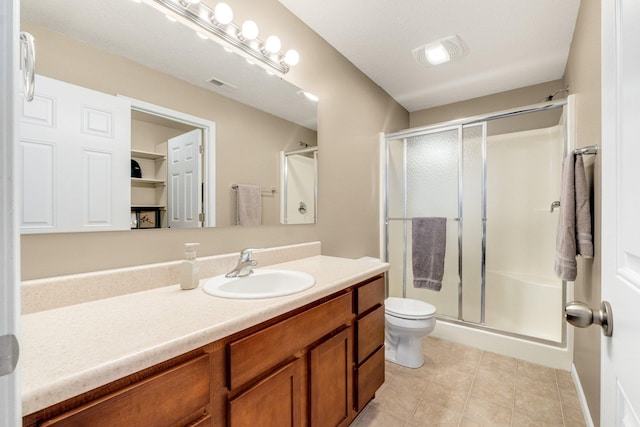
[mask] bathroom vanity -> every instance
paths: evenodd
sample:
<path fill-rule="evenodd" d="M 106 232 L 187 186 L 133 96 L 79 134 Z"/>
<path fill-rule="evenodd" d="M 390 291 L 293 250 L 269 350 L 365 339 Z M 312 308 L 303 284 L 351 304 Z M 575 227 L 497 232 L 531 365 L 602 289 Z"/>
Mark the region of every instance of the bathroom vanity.
<path fill-rule="evenodd" d="M 200 290 L 180 291 L 171 286 L 26 315 L 24 426 L 133 425 L 158 426 L 306 426 L 347 426 L 384 383 L 384 272 L 388 267 L 385 263 L 316 256 L 280 264 L 276 267 L 308 272 L 318 281 L 310 290 L 290 296 L 260 300 L 233 300 L 209 296 Z M 40 344 L 29 342 L 29 331 L 36 325 L 55 328 L 54 316 L 66 317 L 63 323 L 76 335 L 83 328 L 87 334 L 95 318 L 78 325 L 67 323 L 71 316 L 93 312 L 100 319 L 113 304 L 121 305 L 113 317 L 112 336 L 94 338 L 91 342 L 113 353 L 105 358 L 90 351 L 83 363 L 67 362 L 54 358 L 79 356 L 87 343 L 78 343 L 71 349 L 51 348 L 53 358 L 48 361 L 40 359 L 45 353 L 29 355 L 30 345 L 36 353 Z M 166 313 L 168 323 L 156 324 L 159 312 L 172 307 L 176 313 Z M 135 316 L 127 310 L 138 306 L 140 324 L 133 326 L 129 323 Z M 44 377 L 38 380 L 31 368 L 40 370 Z M 159 306 L 143 307 L 139 305 L 144 300 Z M 145 343 L 129 345 L 134 336 Z M 119 333 L 123 349 L 107 349 L 118 346 Z M 119 313 L 126 313 L 126 319 L 117 319 Z M 54 322 L 48 325 L 39 323 L 47 319 Z M 117 325 L 129 326 L 127 333 Z M 66 345 L 63 336 L 58 345 Z"/>

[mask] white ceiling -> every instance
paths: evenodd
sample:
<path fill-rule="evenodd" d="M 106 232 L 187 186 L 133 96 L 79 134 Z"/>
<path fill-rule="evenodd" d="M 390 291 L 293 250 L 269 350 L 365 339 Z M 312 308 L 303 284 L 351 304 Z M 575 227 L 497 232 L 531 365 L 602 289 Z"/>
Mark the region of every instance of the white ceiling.
<path fill-rule="evenodd" d="M 323 0 L 278 0 L 333 46 L 410 112 L 562 78 L 564 72 L 581 0 Z M 457 61 L 437 66 L 426 67 L 418 65 L 413 59 L 412 50 L 431 41 L 454 34 L 460 35 L 469 52 Z"/>

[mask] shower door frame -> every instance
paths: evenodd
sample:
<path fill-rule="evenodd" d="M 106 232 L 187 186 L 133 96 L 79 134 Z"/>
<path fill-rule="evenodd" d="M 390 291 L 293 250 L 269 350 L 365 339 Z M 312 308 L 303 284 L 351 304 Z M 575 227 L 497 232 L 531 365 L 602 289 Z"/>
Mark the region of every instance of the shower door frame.
<path fill-rule="evenodd" d="M 486 195 L 487 191 L 486 180 L 486 167 L 487 153 L 486 149 L 487 129 L 486 122 L 494 120 L 565 107 L 570 104 L 569 98 L 556 101 L 552 101 L 444 122 L 422 127 L 412 128 L 384 135 L 385 170 L 384 179 L 384 193 L 382 199 L 384 215 L 384 244 L 383 261 L 387 262 L 389 258 L 389 220 L 403 220 L 403 242 L 402 293 L 406 298 L 407 254 L 408 221 L 407 198 L 407 140 L 410 138 L 458 129 L 458 218 L 454 219 L 458 221 L 458 310 L 457 317 L 436 315 L 438 320 L 504 335 L 510 337 L 522 339 L 556 347 L 567 347 L 567 328 L 563 321 L 560 342 L 503 330 L 486 325 L 485 320 L 486 301 L 485 297 L 486 285 Z M 481 295 L 481 308 L 480 322 L 463 320 L 463 302 L 462 231 L 463 185 L 462 181 L 463 131 L 466 127 L 483 125 L 482 136 L 482 222 Z M 390 160 L 390 142 L 402 140 L 403 148 L 403 218 L 390 218 L 388 201 Z M 565 115 L 563 150 L 563 159 L 568 154 L 572 144 L 566 125 L 568 120 Z M 567 303 L 567 281 L 561 280 L 562 308 Z M 388 274 L 386 279 L 386 294 L 389 295 Z M 572 99 L 573 95 L 567 97 Z"/>

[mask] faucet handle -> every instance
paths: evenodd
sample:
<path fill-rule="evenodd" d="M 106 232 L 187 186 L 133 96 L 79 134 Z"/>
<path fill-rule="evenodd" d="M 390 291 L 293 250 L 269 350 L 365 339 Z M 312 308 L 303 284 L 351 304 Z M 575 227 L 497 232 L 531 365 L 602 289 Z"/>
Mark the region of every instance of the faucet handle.
<path fill-rule="evenodd" d="M 242 250 L 240 255 L 241 261 L 246 262 L 251 261 L 251 255 L 256 252 L 260 252 L 264 250 L 263 248 L 246 248 Z"/>

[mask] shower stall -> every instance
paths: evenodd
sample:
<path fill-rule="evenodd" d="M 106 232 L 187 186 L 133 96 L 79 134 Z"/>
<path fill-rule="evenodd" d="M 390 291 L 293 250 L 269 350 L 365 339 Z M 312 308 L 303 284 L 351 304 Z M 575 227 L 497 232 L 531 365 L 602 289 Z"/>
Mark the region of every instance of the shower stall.
<path fill-rule="evenodd" d="M 422 300 L 436 306 L 438 322 L 434 335 L 566 369 L 570 360 L 567 329 L 563 317 L 564 302 L 572 295 L 572 288 L 556 277 L 553 271 L 562 161 L 572 145 L 570 107 L 574 99 L 544 103 L 385 135 L 382 154 L 385 173 L 383 180 L 383 258 L 391 264 L 387 277 L 388 295 Z M 413 286 L 411 223 L 415 217 L 443 217 L 447 219 L 444 276 L 441 290 L 437 292 Z"/>

